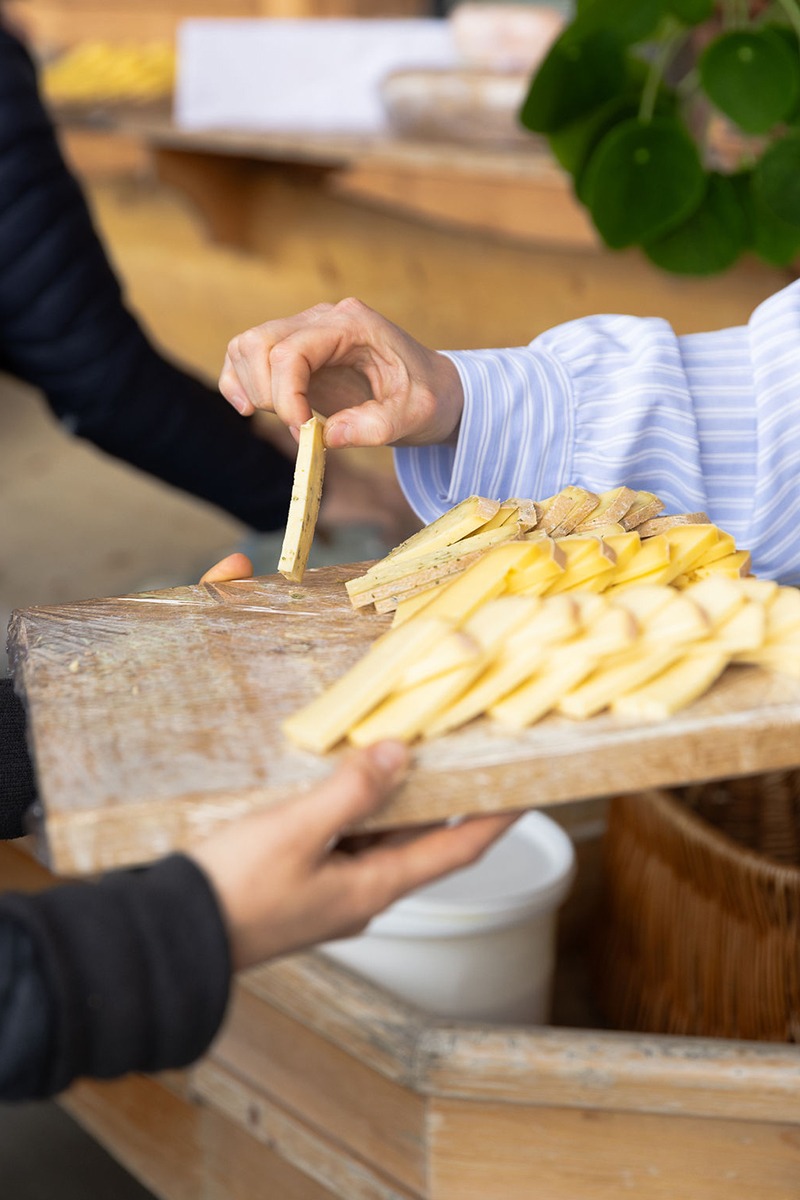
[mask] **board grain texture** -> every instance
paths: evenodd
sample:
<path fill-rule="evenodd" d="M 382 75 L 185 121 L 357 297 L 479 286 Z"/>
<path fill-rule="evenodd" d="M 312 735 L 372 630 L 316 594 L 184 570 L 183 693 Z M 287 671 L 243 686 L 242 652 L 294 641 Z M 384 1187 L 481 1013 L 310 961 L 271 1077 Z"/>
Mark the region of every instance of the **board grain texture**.
<path fill-rule="evenodd" d="M 357 564 L 309 570 L 300 585 L 275 576 L 19 610 L 9 625 L 9 654 L 16 687 L 28 709 L 30 739 L 42 801 L 40 855 L 59 873 L 84 875 L 115 866 L 147 861 L 189 843 L 224 822 L 262 806 L 280 803 L 325 777 L 342 749 L 322 757 L 294 748 L 281 733 L 280 723 L 350 667 L 390 622 L 389 617 L 352 609 L 343 583 L 366 568 Z M 752 667 L 731 667 L 706 696 L 668 721 L 642 725 L 606 714 L 581 722 L 554 715 L 520 733 L 503 732 L 483 718 L 449 735 L 417 745 L 409 778 L 370 828 L 388 828 L 437 820 L 460 814 L 521 809 L 619 793 L 800 766 L 800 682 Z"/>

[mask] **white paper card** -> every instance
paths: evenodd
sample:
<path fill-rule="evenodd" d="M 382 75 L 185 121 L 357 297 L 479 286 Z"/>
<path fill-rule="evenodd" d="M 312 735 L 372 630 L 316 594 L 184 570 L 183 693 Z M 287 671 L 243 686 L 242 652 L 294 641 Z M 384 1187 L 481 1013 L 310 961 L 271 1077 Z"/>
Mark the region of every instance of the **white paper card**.
<path fill-rule="evenodd" d="M 382 131 L 387 125 L 379 88 L 383 78 L 393 70 L 408 68 L 447 68 L 460 64 L 448 21 L 437 19 L 264 19 L 193 19 L 182 22 L 178 37 L 178 73 L 175 102 L 175 121 L 182 127 L 191 130 L 229 128 L 283 132 L 371 134 Z"/>

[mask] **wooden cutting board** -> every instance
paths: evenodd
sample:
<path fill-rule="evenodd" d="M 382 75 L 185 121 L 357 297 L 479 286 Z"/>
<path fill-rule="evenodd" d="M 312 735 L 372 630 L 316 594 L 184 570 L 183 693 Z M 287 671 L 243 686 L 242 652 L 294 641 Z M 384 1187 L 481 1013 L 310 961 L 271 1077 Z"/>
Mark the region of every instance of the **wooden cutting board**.
<path fill-rule="evenodd" d="M 310 570 L 300 586 L 275 576 L 221 585 L 206 585 L 17 611 L 10 622 L 9 645 L 15 683 L 27 706 L 33 751 L 44 809 L 42 855 L 57 872 L 81 874 L 154 858 L 259 805 L 278 803 L 327 775 L 340 750 L 322 758 L 294 748 L 280 733 L 280 722 L 347 669 L 391 619 L 353 610 L 342 583 L 365 568 L 360 565 Z M 642 725 L 603 715 L 581 723 L 553 716 L 520 733 L 503 733 L 485 719 L 416 749 L 412 775 L 372 827 L 389 827 L 490 810 L 514 810 L 592 797 L 800 766 L 800 682 L 753 668 L 731 668 L 705 697 L 667 722 Z"/>

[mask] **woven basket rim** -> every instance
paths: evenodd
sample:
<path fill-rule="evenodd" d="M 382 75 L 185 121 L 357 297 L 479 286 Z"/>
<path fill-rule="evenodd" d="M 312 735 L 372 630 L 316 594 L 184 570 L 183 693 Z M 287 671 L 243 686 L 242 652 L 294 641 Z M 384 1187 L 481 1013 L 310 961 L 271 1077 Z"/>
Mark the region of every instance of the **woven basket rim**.
<path fill-rule="evenodd" d="M 767 879 L 781 885 L 800 887 L 800 865 L 778 863 L 761 852 L 739 842 L 690 809 L 675 793 L 660 788 L 619 797 L 623 800 L 642 796 L 656 806 L 661 816 L 674 825 L 680 834 L 740 870 L 744 869 L 763 880 Z"/>

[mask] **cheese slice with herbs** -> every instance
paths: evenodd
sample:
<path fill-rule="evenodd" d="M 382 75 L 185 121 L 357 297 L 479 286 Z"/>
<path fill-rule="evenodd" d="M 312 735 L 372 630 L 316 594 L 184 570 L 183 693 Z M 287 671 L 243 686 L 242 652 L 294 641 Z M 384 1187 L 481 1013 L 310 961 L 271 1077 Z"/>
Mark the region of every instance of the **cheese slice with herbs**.
<path fill-rule="evenodd" d="M 316 413 L 301 426 L 289 511 L 278 567 L 279 573 L 292 582 L 302 582 L 313 540 L 321 501 L 325 462 L 325 448 L 323 439 L 324 419 Z"/>

